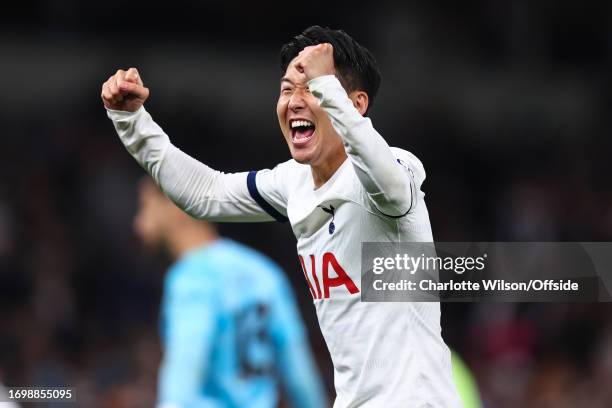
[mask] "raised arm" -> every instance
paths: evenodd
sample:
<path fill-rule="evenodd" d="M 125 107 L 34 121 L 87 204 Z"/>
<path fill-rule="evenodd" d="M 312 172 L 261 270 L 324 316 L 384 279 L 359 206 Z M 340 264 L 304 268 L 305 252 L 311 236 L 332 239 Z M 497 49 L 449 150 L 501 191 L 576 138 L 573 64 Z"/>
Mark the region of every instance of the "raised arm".
<path fill-rule="evenodd" d="M 388 216 L 400 216 L 406 214 L 414 207 L 413 201 L 417 196 L 413 177 L 399 163 L 388 144 L 374 128 L 370 119 L 361 115 L 354 106 L 338 79 L 332 75 L 316 77 L 308 82 L 309 88 L 331 119 L 334 128 L 342 138 L 346 152 L 352 164 L 361 183 L 378 210 Z"/>
<path fill-rule="evenodd" d="M 168 136 L 145 109 L 143 105 L 149 95 L 149 90 L 144 86 L 138 71 L 133 67 L 126 71 L 120 70 L 105 82 L 102 88 L 102 98 L 109 117 L 113 122 L 119 137 L 128 151 L 151 176 L 169 198 L 185 211 L 195 217 L 209 219 L 215 221 L 267 221 L 283 219 L 285 202 L 281 192 L 269 191 L 266 202 L 262 202 L 256 190 L 248 186 L 254 184 L 255 173 L 250 175 L 246 172 L 227 174 L 214 170 L 186 154 L 171 144 Z M 260 184 L 274 186 L 274 171 L 265 170 L 256 175 Z"/>
<path fill-rule="evenodd" d="M 318 100 L 321 107 L 326 111 L 336 131 L 342 139 L 346 152 L 354 167 L 360 181 L 376 208 L 385 215 L 397 217 L 405 214 L 415 207 L 418 196 L 413 174 L 409 171 L 411 164 L 397 159 L 387 143 L 374 128 L 369 118 L 362 116 L 367 108 L 367 95 L 361 103 L 362 112 L 358 111 L 353 102 L 334 73 L 333 48 L 330 44 L 320 44 L 315 46 L 305 48 L 292 63 L 297 70 L 305 75 L 310 91 Z"/>

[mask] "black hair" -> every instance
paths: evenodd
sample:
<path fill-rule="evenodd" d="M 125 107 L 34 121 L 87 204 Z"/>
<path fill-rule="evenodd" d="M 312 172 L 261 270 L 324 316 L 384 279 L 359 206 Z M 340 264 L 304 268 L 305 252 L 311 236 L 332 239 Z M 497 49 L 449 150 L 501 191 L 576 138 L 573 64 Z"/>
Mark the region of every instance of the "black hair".
<path fill-rule="evenodd" d="M 356 41 L 344 31 L 317 26 L 311 26 L 282 46 L 280 53 L 281 72 L 286 72 L 288 65 L 305 47 L 325 43 L 329 43 L 333 46 L 334 62 L 337 75 L 345 90 L 349 93 L 356 90 L 361 90 L 367 93 L 369 99 L 368 110 L 373 104 L 381 82 L 381 74 L 377 63 L 371 52 Z"/>

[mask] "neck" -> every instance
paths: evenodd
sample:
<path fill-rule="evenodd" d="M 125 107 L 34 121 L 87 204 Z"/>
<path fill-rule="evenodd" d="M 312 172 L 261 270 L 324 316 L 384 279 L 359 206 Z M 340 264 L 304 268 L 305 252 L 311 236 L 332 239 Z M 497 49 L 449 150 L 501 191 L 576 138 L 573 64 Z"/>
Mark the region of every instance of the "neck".
<path fill-rule="evenodd" d="M 171 238 L 168 242 L 168 249 L 173 259 L 179 259 L 187 253 L 194 249 L 208 245 L 217 239 L 218 237 L 217 233 L 211 228 L 200 225 L 194 225 L 186 226 L 184 225 L 179 227 L 175 233 L 171 234 Z"/>
<path fill-rule="evenodd" d="M 315 165 L 311 165 L 311 170 L 315 189 L 317 189 L 327 182 L 344 162 L 347 158 L 346 152 L 342 148 L 342 154 L 335 156 L 332 160 L 328 160 L 323 163 Z"/>

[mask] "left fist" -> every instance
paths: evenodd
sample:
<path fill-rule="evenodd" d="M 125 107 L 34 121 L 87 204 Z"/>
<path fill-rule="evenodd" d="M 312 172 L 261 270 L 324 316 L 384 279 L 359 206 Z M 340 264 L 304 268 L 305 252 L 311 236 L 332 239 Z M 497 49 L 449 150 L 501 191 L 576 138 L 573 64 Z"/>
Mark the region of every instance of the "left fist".
<path fill-rule="evenodd" d="M 308 81 L 317 77 L 327 75 L 335 75 L 335 70 L 333 54 L 333 46 L 327 42 L 313 46 L 305 47 L 294 59 L 291 64 L 297 71 L 305 76 L 305 80 Z"/>

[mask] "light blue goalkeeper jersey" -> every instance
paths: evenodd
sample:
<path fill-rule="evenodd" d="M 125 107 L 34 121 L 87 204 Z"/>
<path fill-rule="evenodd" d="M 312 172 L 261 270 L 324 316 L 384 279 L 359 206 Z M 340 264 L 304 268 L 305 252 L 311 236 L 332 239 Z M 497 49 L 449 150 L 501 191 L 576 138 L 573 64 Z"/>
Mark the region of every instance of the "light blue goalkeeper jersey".
<path fill-rule="evenodd" d="M 320 408 L 325 406 L 325 396 L 313 361 L 303 325 L 290 288 L 281 271 L 274 263 L 254 250 L 227 239 L 220 239 L 207 246 L 189 252 L 172 266 L 166 277 L 161 313 L 163 358 L 159 375 L 158 400 L 160 407 L 203 408 L 239 407 L 244 408 L 268 408 L 277 406 L 281 386 L 292 407 L 307 408 Z"/>

